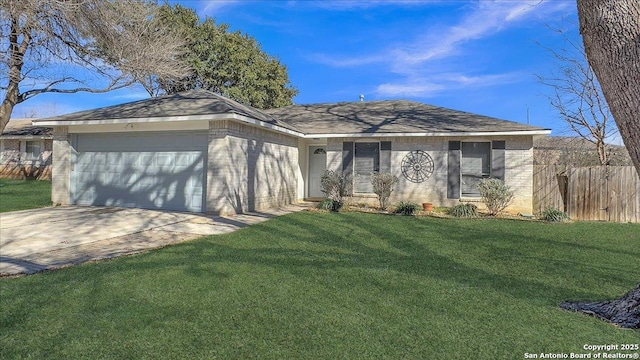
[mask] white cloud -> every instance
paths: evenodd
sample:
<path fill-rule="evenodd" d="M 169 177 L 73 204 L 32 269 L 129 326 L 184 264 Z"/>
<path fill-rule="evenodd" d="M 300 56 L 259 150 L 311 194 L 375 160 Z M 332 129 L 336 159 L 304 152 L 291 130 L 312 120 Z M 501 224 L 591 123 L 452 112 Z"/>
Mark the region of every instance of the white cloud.
<path fill-rule="evenodd" d="M 519 80 L 513 73 L 481 75 L 468 75 L 468 69 L 450 71 L 454 65 L 449 59 L 459 55 L 474 56 L 465 52 L 467 44 L 490 36 L 536 18 L 545 18 L 567 8 L 566 2 L 535 0 L 497 0 L 480 2 L 465 5 L 461 16 L 452 24 L 431 24 L 413 31 L 422 35 L 403 43 L 397 43 L 377 50 L 375 54 L 365 54 L 347 57 L 330 56 L 326 54 L 314 55 L 313 61 L 335 67 L 352 67 L 371 64 L 386 64 L 392 72 L 400 76 L 397 82 L 389 82 L 379 85 L 376 90 L 379 95 L 394 96 L 428 96 L 449 89 L 458 89 L 462 87 L 475 87 L 490 86 Z"/>
<path fill-rule="evenodd" d="M 381 96 L 396 97 L 402 96 L 419 97 L 430 97 L 442 92 L 460 89 L 479 88 L 516 82 L 522 77 L 527 75 L 515 72 L 509 73 L 470 76 L 459 73 L 455 73 L 433 74 L 429 77 L 411 78 L 407 78 L 395 83 L 387 83 L 379 85 L 376 89 L 376 94 Z"/>
<path fill-rule="evenodd" d="M 305 1 L 306 4 L 310 4 L 316 7 L 327 10 L 342 11 L 348 11 L 356 9 L 364 9 L 385 6 L 420 6 L 444 2 L 441 0 L 367 0 L 333 0 L 331 1 L 313 1 L 309 2 Z M 291 4 L 297 3 L 296 1 L 292 1 Z"/>
<path fill-rule="evenodd" d="M 513 22 L 523 19 L 527 14 L 531 14 L 535 9 L 543 4 L 540 0 L 532 1 L 481 1 L 474 10 L 464 15 L 459 22 L 447 28 L 434 27 L 426 30 L 426 35 L 413 43 L 403 46 L 399 46 L 392 52 L 395 56 L 394 62 L 397 69 L 401 65 L 410 66 L 457 54 L 464 43 L 489 36 L 505 29 Z"/>
<path fill-rule="evenodd" d="M 445 89 L 445 86 L 436 83 L 422 82 L 420 83 L 415 82 L 411 83 L 387 83 L 377 86 L 375 93 L 378 95 L 385 97 L 393 97 L 412 96 L 429 97 Z"/>
<path fill-rule="evenodd" d="M 197 12 L 201 15 L 206 15 L 215 17 L 217 13 L 223 10 L 223 8 L 229 7 L 237 4 L 241 3 L 240 0 L 206 0 L 202 1 L 203 5 L 201 9 Z"/>
<path fill-rule="evenodd" d="M 363 55 L 352 57 L 333 57 L 326 55 L 317 56 L 318 62 L 337 67 L 354 66 L 376 62 L 386 61 L 392 63 L 394 68 L 400 69 L 457 54 L 464 43 L 491 35 L 507 28 L 510 23 L 521 19 L 546 3 L 539 0 L 531 0 L 527 1 L 482 1 L 469 12 L 463 15 L 457 23 L 449 26 L 438 25 L 416 31 L 425 34 L 407 44 L 396 44 L 387 49 L 380 49 L 381 53 L 388 54 L 384 57 L 377 55 Z M 346 2 L 350 4 L 355 2 Z"/>
<path fill-rule="evenodd" d="M 116 100 L 120 100 L 131 101 L 145 99 L 151 97 L 146 91 L 140 90 L 126 89 L 117 91 L 120 93 L 110 96 L 110 99 Z"/>
<path fill-rule="evenodd" d="M 324 54 L 314 54 L 306 56 L 308 60 L 318 63 L 340 68 L 343 67 L 354 67 L 376 63 L 385 62 L 388 60 L 388 56 L 376 55 L 367 55 L 360 57 L 343 57 L 345 58 L 334 57 Z"/>

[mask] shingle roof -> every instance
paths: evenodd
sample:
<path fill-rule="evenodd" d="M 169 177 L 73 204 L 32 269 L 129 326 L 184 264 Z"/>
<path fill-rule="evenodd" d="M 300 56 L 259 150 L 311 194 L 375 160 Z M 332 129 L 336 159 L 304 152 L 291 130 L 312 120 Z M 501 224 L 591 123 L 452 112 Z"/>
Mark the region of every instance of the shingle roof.
<path fill-rule="evenodd" d="M 165 117 L 210 115 L 225 114 L 235 114 L 291 129 L 289 125 L 283 124 L 262 111 L 239 103 L 235 101 L 206 90 L 197 89 L 175 94 L 145 99 L 133 102 L 74 113 L 40 120 L 49 121 L 82 121 L 116 119 L 157 118 Z"/>
<path fill-rule="evenodd" d="M 43 137 L 49 137 L 53 135 L 53 130 L 51 127 L 37 126 L 32 126 L 32 119 L 11 119 L 7 124 L 1 135 L 3 138 L 10 137 L 19 136 L 30 137 L 34 136 Z"/>
<path fill-rule="evenodd" d="M 408 133 L 445 133 L 454 132 L 458 133 L 528 131 L 547 130 L 542 128 L 519 123 L 425 104 L 406 100 L 387 100 L 389 101 L 348 102 L 328 104 L 296 105 L 264 111 L 272 116 L 299 129 L 303 133 L 311 135 L 316 134 Z"/>
<path fill-rule="evenodd" d="M 204 116 L 228 114 L 236 114 L 308 135 L 361 134 L 407 134 L 486 133 L 532 131 L 546 131 L 547 129 L 528 125 L 406 100 L 396 100 L 361 102 L 347 102 L 327 104 L 295 105 L 270 110 L 259 110 L 205 90 L 192 90 L 186 92 L 148 99 L 45 119 L 38 119 L 48 125 L 59 121 L 74 122 L 145 118 L 167 119 L 172 117 L 189 116 Z"/>

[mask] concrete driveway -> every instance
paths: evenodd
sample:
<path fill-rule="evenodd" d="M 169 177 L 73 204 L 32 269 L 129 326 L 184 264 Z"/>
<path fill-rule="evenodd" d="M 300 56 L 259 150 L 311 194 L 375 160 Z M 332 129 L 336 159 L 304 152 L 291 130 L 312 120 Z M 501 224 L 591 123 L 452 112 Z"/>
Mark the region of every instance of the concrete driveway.
<path fill-rule="evenodd" d="M 32 273 L 59 268 L 92 260 L 106 259 L 139 252 L 197 238 L 204 235 L 223 234 L 291 212 L 302 210 L 304 206 L 293 205 L 285 208 L 225 217 L 216 217 L 199 214 L 123 208 L 66 206 L 12 212 L 0 214 L 0 276 L 7 276 Z"/>

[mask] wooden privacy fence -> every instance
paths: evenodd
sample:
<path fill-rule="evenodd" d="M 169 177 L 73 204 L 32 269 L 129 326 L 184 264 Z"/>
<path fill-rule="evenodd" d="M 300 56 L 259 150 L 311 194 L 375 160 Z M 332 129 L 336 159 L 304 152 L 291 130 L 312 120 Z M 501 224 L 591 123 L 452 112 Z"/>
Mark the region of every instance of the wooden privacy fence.
<path fill-rule="evenodd" d="M 640 223 L 640 179 L 634 167 L 630 166 L 619 167 L 615 166 L 582 167 L 565 169 L 564 167 L 548 166 L 534 166 L 534 186 L 533 193 L 534 211 L 538 213 L 549 207 L 554 207 L 566 211 L 573 220 L 595 220 L 617 222 L 629 222 Z"/>

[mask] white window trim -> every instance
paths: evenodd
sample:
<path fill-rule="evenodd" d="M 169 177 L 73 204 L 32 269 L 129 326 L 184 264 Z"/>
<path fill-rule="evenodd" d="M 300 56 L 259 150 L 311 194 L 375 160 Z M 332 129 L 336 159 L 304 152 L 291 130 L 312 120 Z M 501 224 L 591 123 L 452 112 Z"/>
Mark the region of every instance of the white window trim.
<path fill-rule="evenodd" d="M 43 158 L 43 153 L 45 152 L 44 148 L 45 144 L 44 140 L 34 140 L 28 139 L 30 140 L 20 140 L 20 163 L 29 163 L 33 165 L 38 165 L 42 162 Z M 40 155 L 34 159 L 29 157 L 26 151 L 27 147 L 27 142 L 32 142 L 37 143 L 40 147 Z"/>

